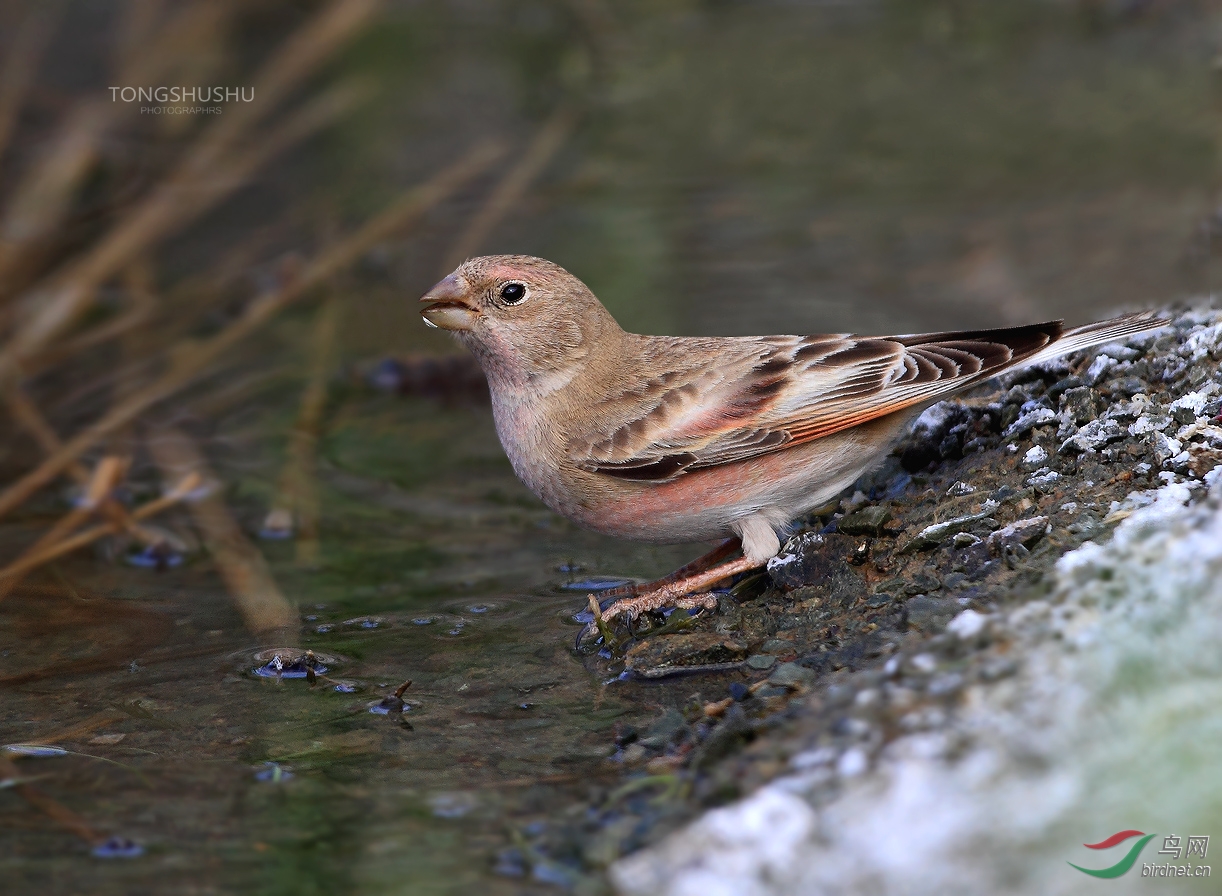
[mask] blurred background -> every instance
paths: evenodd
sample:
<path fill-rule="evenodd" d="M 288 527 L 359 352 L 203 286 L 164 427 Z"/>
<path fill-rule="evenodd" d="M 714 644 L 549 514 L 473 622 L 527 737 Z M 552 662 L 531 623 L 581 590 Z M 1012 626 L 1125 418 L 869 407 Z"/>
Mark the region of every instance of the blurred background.
<path fill-rule="evenodd" d="M 469 254 L 544 255 L 584 279 L 628 330 L 667 334 L 892 333 L 1095 317 L 1214 293 L 1221 275 L 1222 8 L 1207 0 L 758 0 L 329 0 L 65 0 L 0 2 L 0 690 L 0 741 L 68 745 L 156 777 L 155 788 L 112 766 L 68 758 L 36 788 L 5 758 L 0 823 L 11 881 L 135 893 L 155 868 L 178 891 L 355 892 L 415 883 L 421 893 L 601 885 L 600 868 L 634 844 L 630 833 L 564 857 L 532 855 L 512 834 L 581 806 L 602 775 L 614 725 L 651 714 L 673 696 L 660 690 L 609 694 L 568 647 L 586 576 L 658 576 L 695 555 L 698 546 L 640 548 L 581 532 L 545 510 L 517 483 L 495 440 L 478 372 L 446 336 L 422 326 L 416 299 Z M 347 677 L 298 687 L 263 665 L 278 655 L 291 666 L 309 648 Z M 410 678 L 414 728 L 365 712 Z M 89 857 L 124 856 L 125 843 L 149 856 L 99 873 Z M 196 89 L 194 103 L 153 93 L 157 87 Z"/>

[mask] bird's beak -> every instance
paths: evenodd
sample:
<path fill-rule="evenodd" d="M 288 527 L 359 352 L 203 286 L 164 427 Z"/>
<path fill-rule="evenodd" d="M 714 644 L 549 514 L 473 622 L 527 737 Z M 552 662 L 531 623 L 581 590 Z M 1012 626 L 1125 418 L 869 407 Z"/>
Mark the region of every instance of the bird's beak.
<path fill-rule="evenodd" d="M 422 297 L 421 302 L 430 304 L 421 312 L 426 323 L 432 326 L 454 331 L 470 330 L 479 312 L 467 302 L 467 285 L 455 274 L 451 274 L 438 283 Z"/>

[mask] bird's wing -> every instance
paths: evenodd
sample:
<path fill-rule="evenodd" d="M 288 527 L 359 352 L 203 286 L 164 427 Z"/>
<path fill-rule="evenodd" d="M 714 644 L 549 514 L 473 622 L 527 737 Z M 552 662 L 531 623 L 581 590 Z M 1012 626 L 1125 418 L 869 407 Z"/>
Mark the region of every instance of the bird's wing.
<path fill-rule="evenodd" d="M 607 435 L 576 439 L 569 445 L 570 457 L 584 469 L 625 479 L 664 482 L 696 469 L 734 462 L 814 440 L 913 406 L 923 405 L 1024 361 L 1039 360 L 1151 328 L 1150 318 L 1135 315 L 1063 333 L 1060 321 L 1003 329 L 875 338 L 833 335 L 722 341 L 723 350 L 692 351 L 675 339 L 659 346 L 659 353 L 670 352 L 665 374 L 637 384 L 632 393 L 615 396 L 619 424 Z M 1065 344 L 1063 352 L 1051 349 L 1061 339 Z"/>

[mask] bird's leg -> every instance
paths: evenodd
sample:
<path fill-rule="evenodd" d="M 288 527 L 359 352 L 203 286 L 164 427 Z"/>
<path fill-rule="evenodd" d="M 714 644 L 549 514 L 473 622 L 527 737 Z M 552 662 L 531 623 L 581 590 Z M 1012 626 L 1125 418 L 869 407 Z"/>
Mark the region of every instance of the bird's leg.
<path fill-rule="evenodd" d="M 703 572 L 677 579 L 639 596 L 618 601 L 601 612 L 601 620 L 604 624 L 622 614 L 630 621 L 642 614 L 670 605 L 680 609 L 712 608 L 716 606 L 716 598 L 705 591 L 712 585 L 743 572 L 761 567 L 767 561 L 761 561 L 744 556 L 735 560 L 715 566 Z M 586 626 L 579 638 L 579 642 L 600 629 L 593 622 Z"/>
<path fill-rule="evenodd" d="M 624 598 L 650 593 L 679 580 L 708 570 L 738 549 L 741 543 L 739 538 L 735 537 L 726 540 L 708 552 L 660 579 L 645 583 L 634 583 L 617 587 L 600 592 L 598 596 L 600 606 L 605 608 L 612 602 Z"/>

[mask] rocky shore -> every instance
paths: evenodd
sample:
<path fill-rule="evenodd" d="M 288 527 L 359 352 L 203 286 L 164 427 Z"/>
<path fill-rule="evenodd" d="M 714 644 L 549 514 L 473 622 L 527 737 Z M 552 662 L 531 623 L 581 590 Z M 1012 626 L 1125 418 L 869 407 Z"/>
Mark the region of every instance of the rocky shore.
<path fill-rule="evenodd" d="M 1168 329 L 1008 376 L 960 399 L 929 408 L 884 468 L 862 480 L 854 494 L 795 534 L 762 576 L 720 597 L 717 611 L 686 625 L 658 620 L 622 656 L 626 675 L 649 680 L 698 670 L 709 673 L 692 705 L 668 712 L 650 731 L 622 731 L 615 760 L 639 772 L 637 790 L 592 817 L 586 852 L 627 855 L 610 865 L 612 885 L 622 894 L 1078 893 L 1088 880 L 1068 862 L 1094 869 L 1113 865 L 1133 843 L 1098 853 L 1083 847 L 1126 829 L 1186 837 L 1222 831 L 1222 767 L 1215 760 L 1222 718 L 1222 313 L 1204 308 L 1174 312 Z M 1112 889 L 1141 888 L 1140 867 Z M 1146 861 L 1168 862 L 1150 845 Z"/>

